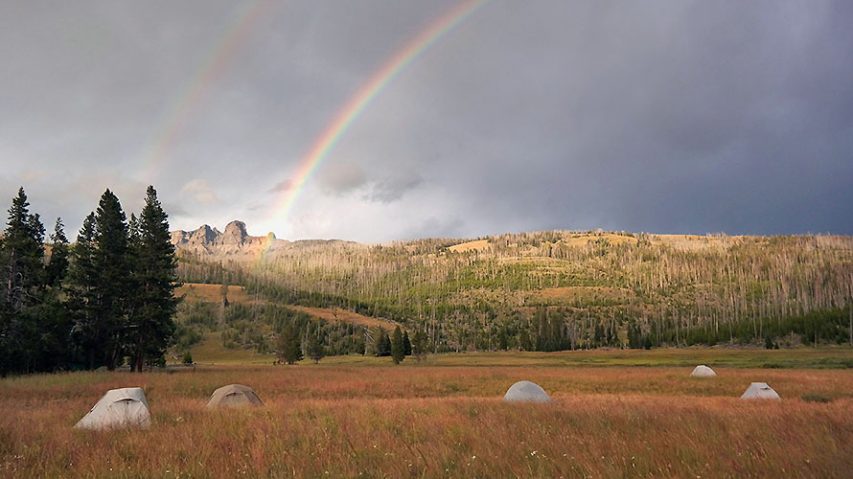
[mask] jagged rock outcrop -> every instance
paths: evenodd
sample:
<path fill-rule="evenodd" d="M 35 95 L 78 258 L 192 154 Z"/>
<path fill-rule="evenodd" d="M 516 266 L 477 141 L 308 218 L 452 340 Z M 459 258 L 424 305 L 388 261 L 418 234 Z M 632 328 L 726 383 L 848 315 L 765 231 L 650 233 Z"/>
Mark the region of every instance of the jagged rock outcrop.
<path fill-rule="evenodd" d="M 246 228 L 245 222 L 235 220 L 229 223 L 226 226 L 223 234 L 219 236 L 220 243 L 226 245 L 235 245 L 239 246 L 244 244 L 249 237 Z"/>
<path fill-rule="evenodd" d="M 204 224 L 194 231 L 188 232 L 180 230 L 171 232 L 171 241 L 178 251 L 204 255 L 222 255 L 251 257 L 283 247 L 290 242 L 276 239 L 274 233 L 270 233 L 265 236 L 249 236 L 245 222 L 235 220 L 227 224 L 223 232 Z"/>

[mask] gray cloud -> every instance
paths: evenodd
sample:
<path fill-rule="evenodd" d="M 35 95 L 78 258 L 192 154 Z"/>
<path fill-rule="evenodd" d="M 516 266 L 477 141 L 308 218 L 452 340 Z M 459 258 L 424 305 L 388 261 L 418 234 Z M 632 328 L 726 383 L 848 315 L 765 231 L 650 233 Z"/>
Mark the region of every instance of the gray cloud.
<path fill-rule="evenodd" d="M 367 0 L 355 5 L 307 1 L 274 3 L 223 56 L 215 52 L 255 3 L 220 0 L 129 2 L 88 1 L 0 2 L 0 169 L 0 200 L 7 203 L 21 184 L 28 190 L 33 208 L 49 223 L 59 215 L 74 232 L 107 186 L 117 192 L 127 211 L 139 211 L 146 184 L 153 183 L 171 212 L 173 227 L 190 228 L 242 218 L 253 228 L 288 238 L 323 236 L 378 241 L 415 236 L 475 235 L 532 229 L 597 228 L 673 232 L 785 233 L 826 232 L 853 234 L 853 60 L 853 4 L 847 1 L 811 0 L 608 2 L 574 1 L 488 2 L 406 67 L 362 111 L 299 190 L 291 188 L 304 158 L 344 105 L 400 47 L 456 3 L 450 0 L 434 2 Z"/>
<path fill-rule="evenodd" d="M 294 185 L 292 180 L 288 178 L 280 181 L 273 186 L 273 187 L 268 190 L 268 192 L 273 193 L 278 193 L 285 192 L 289 191 L 293 189 Z"/>
<path fill-rule="evenodd" d="M 320 172 L 318 176 L 318 181 L 321 187 L 327 192 L 331 194 L 340 195 L 351 192 L 365 185 L 368 181 L 367 177 L 363 169 L 357 163 L 343 162 L 330 164 Z"/>
<path fill-rule="evenodd" d="M 411 172 L 401 172 L 400 174 L 380 180 L 372 183 L 370 190 L 364 197 L 370 201 L 385 203 L 390 203 L 399 200 L 408 192 L 416 188 L 422 184 L 424 180 L 419 174 Z"/>

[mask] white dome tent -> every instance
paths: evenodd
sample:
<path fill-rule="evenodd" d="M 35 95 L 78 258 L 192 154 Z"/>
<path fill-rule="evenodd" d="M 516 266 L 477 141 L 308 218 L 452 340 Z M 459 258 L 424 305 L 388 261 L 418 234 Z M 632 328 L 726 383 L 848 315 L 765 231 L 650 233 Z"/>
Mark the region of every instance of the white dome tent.
<path fill-rule="evenodd" d="M 143 390 L 138 387 L 114 389 L 107 392 L 94 406 L 74 427 L 81 429 L 99 430 L 126 427 L 133 427 L 148 428 L 150 424 L 150 414 L 148 404 Z"/>
<path fill-rule="evenodd" d="M 690 376 L 692 377 L 703 378 L 716 377 L 716 372 L 708 366 L 704 365 L 697 365 L 693 370 Z"/>
<path fill-rule="evenodd" d="M 758 399 L 781 400 L 780 396 L 766 383 L 760 382 L 753 382 L 740 398 L 746 400 Z"/>
<path fill-rule="evenodd" d="M 550 397 L 539 385 L 529 381 L 524 380 L 515 383 L 509 388 L 504 397 L 504 401 L 509 402 L 531 402 L 544 403 L 552 401 Z"/>

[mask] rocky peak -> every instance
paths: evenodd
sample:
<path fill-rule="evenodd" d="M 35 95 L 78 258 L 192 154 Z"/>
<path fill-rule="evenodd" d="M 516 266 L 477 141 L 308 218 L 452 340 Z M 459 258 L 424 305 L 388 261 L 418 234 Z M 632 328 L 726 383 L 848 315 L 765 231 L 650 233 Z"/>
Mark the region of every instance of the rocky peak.
<path fill-rule="evenodd" d="M 235 220 L 227 224 L 221 238 L 222 244 L 229 245 L 242 245 L 248 237 L 245 223 L 241 221 Z"/>
<path fill-rule="evenodd" d="M 218 231 L 205 224 L 196 230 L 190 233 L 187 241 L 192 245 L 209 245 L 214 243 L 219 235 Z"/>

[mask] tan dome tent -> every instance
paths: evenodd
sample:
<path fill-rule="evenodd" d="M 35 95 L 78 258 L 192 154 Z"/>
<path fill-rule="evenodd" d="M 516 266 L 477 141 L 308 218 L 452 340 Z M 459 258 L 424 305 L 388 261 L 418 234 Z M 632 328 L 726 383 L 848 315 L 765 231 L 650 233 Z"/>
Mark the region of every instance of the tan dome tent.
<path fill-rule="evenodd" d="M 712 377 L 716 377 L 716 374 L 714 370 L 704 365 L 700 365 L 695 367 L 691 374 L 691 377 L 705 378 Z"/>
<path fill-rule="evenodd" d="M 535 402 L 542 403 L 549 402 L 551 399 L 549 395 L 538 385 L 532 382 L 524 380 L 517 382 L 510 387 L 504 397 L 504 401 L 509 402 Z"/>
<path fill-rule="evenodd" d="M 753 382 L 740 398 L 743 399 L 762 399 L 781 400 L 780 396 L 768 384 L 761 382 Z"/>
<path fill-rule="evenodd" d="M 99 430 L 126 427 L 135 427 L 148 428 L 150 424 L 150 414 L 148 405 L 143 389 L 136 387 L 109 390 L 82 419 L 74 426 L 75 428 Z"/>
<path fill-rule="evenodd" d="M 213 393 L 207 405 L 208 408 L 230 407 L 237 408 L 251 406 L 259 406 L 263 404 L 257 395 L 250 387 L 238 384 L 233 384 L 221 387 Z"/>

